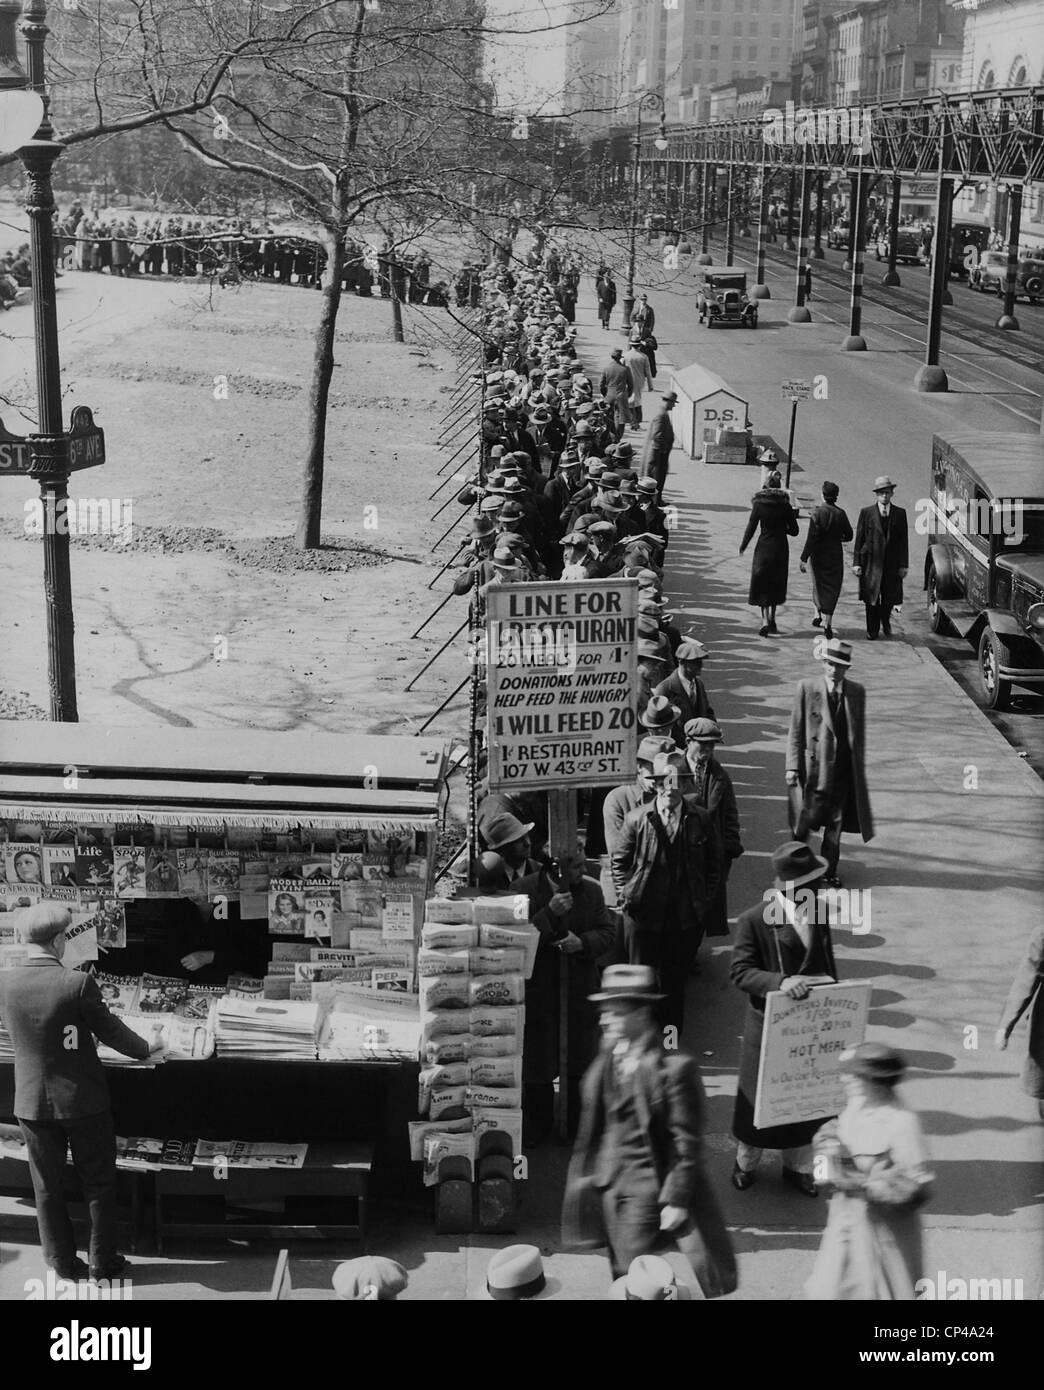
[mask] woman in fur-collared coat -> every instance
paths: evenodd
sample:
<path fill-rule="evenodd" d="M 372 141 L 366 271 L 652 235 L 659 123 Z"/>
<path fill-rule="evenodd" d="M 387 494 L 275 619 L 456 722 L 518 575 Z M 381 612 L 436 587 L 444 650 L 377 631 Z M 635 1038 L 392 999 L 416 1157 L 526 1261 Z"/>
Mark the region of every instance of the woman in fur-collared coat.
<path fill-rule="evenodd" d="M 740 547 L 741 556 L 759 529 L 760 533 L 754 551 L 748 602 L 762 610 L 762 625 L 759 630 L 761 637 L 778 632 L 775 619 L 776 607 L 786 601 L 789 564 L 789 536 L 799 535 L 798 514 L 791 502 L 789 493 L 782 488 L 780 473 L 773 471 L 767 478 L 765 487 L 753 496 L 751 514 Z"/>

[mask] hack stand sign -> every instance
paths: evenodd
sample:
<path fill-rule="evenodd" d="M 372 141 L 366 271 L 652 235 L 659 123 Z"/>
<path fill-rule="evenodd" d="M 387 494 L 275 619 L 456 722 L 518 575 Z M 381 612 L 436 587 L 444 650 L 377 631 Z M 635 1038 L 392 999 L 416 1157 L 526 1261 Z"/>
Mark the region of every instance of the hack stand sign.
<path fill-rule="evenodd" d="M 636 579 L 495 585 L 488 590 L 485 662 L 487 673 L 490 786 L 492 790 L 578 788 L 618 785 L 634 775 L 637 731 L 637 583 Z"/>
<path fill-rule="evenodd" d="M 367 1179 L 385 1138 L 402 1140 L 387 1117 L 393 1092 L 414 1093 L 422 1029 L 415 970 L 425 901 L 431 895 L 446 747 L 436 740 L 196 729 L 134 730 L 75 724 L 20 724 L 0 744 L 0 967 L 20 964 L 19 913 L 45 899 L 61 902 L 73 915 L 65 963 L 93 972 L 108 1006 L 142 1037 L 159 1030 L 166 1049 L 160 1062 L 134 1063 L 103 1047 L 113 1101 L 124 1195 L 138 1219 L 153 1205 L 156 1234 L 274 1233 L 359 1235 L 365 1222 Z M 27 1186 L 28 1171 L 11 1126 L 0 1123 L 0 1187 Z M 13 1120 L 13 1055 L 0 1019 L 0 1122 Z"/>

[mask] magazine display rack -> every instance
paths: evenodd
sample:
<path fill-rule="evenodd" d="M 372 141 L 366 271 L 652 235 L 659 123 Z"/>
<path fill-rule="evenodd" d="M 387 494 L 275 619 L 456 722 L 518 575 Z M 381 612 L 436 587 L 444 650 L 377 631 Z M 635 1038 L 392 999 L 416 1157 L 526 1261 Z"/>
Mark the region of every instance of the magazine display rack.
<path fill-rule="evenodd" d="M 240 1229 L 251 1234 L 359 1234 L 364 1226 L 367 1182 L 385 1134 L 390 1097 L 415 1085 L 421 1021 L 414 968 L 444 794 L 445 745 L 420 739 L 188 729 L 140 730 L 19 722 L 0 744 L 0 964 L 18 964 L 17 911 L 43 898 L 58 898 L 74 913 L 66 962 L 97 972 L 110 1006 L 137 1028 L 161 1023 L 171 1052 L 164 1063 L 124 1065 L 104 1052 L 118 1134 L 310 1144 L 304 1168 L 232 1174 L 221 1219 L 184 1223 L 176 1206 L 217 1186 L 211 1174 L 162 1169 L 144 1179 L 155 1186 L 159 1230 Z M 328 1202 L 329 1216 L 311 1206 L 300 1220 L 229 1221 L 239 1199 L 262 1204 Z M 0 1121 L 13 1118 L 13 1064 L 0 1027 Z"/>

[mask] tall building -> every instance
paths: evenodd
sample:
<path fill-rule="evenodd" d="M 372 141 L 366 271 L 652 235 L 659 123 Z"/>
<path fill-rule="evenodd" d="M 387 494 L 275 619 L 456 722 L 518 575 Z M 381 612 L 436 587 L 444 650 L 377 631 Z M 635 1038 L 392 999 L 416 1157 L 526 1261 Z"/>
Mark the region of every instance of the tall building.
<path fill-rule="evenodd" d="M 589 0 L 573 0 L 570 17 L 573 22 L 566 32 L 565 79 L 562 105 L 565 113 L 572 116 L 577 131 L 593 132 L 606 129 L 617 123 L 617 111 L 623 85 L 623 59 L 621 35 L 623 15 L 627 8 L 625 0 L 615 0 L 607 13 L 587 19 L 591 9 Z"/>
<path fill-rule="evenodd" d="M 763 78 L 774 82 L 790 76 L 795 12 L 801 0 L 678 0 L 677 8 L 661 8 L 664 24 L 664 89 L 669 119 L 701 119 L 709 109 L 709 88 L 740 79 Z"/>
<path fill-rule="evenodd" d="M 944 0 L 851 0 L 845 8 L 836 10 L 822 21 L 825 50 L 825 79 L 823 97 L 828 105 L 841 106 L 864 104 L 932 93 L 941 86 L 949 63 L 949 77 L 954 80 L 961 49 L 962 16 Z"/>

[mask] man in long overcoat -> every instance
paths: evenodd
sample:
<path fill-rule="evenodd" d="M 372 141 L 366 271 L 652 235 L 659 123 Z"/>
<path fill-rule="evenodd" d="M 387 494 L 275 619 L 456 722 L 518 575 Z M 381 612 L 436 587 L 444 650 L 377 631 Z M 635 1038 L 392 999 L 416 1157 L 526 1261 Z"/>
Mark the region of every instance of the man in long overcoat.
<path fill-rule="evenodd" d="M 598 1050 L 596 1013 L 587 996 L 599 986 L 598 960 L 610 950 L 617 930 L 608 915 L 602 890 L 595 880 L 585 875 L 586 858 L 580 849 L 559 857 L 556 876 L 546 867 L 513 883 L 512 891 L 530 898 L 530 919 L 540 932 L 532 976 L 526 983 L 526 1023 L 523 1052 L 523 1079 L 527 1145 L 538 1144 L 549 1132 L 553 1122 L 555 1077 L 569 1090 L 568 1113 L 571 1118 L 578 1116 L 579 1080 Z M 566 972 L 567 1013 L 566 1022 L 566 1076 L 561 1077 L 560 997 L 561 973 Z"/>
<path fill-rule="evenodd" d="M 602 373 L 600 383 L 600 393 L 613 409 L 615 439 L 619 441 L 630 421 L 630 410 L 629 401 L 632 389 L 631 373 L 622 360 L 623 353 L 621 348 L 614 348 L 610 354 L 611 360 Z"/>
<path fill-rule="evenodd" d="M 875 640 L 882 631 L 886 637 L 891 636 L 891 610 L 903 601 L 903 582 L 909 567 L 907 513 L 892 503 L 895 485 L 888 476 L 876 478 L 873 490 L 877 499 L 874 505 L 861 509 L 857 521 L 853 551 L 853 572 L 859 579 L 860 598 L 865 605 L 867 640 Z"/>
<path fill-rule="evenodd" d="M 607 1245 L 614 1278 L 625 1273 L 633 1259 L 656 1250 L 663 1240 L 673 1240 L 690 1261 L 707 1299 L 734 1292 L 738 1281 L 734 1254 L 718 1201 L 706 1170 L 704 1139 L 706 1100 L 696 1061 L 675 1050 L 667 1051 L 654 1014 L 658 996 L 652 969 L 642 965 L 614 965 L 605 969 L 601 991 L 591 997 L 598 1005 L 604 1045 L 583 1078 L 580 1127 L 569 1170 L 563 1210 L 563 1242 L 574 1249 Z"/>
<path fill-rule="evenodd" d="M 663 407 L 651 418 L 642 457 L 642 474 L 655 479 L 661 498 L 668 471 L 670 454 L 676 438 L 670 416 L 670 412 L 678 398 L 675 392 L 668 392 L 663 397 Z"/>
<path fill-rule="evenodd" d="M 873 837 L 874 829 L 865 771 L 865 688 L 846 677 L 851 664 L 851 645 L 833 638 L 826 645 L 823 659 L 824 677 L 803 680 L 798 687 L 792 711 L 786 760 L 786 780 L 789 791 L 795 839 L 805 841 L 813 829 L 823 829 L 821 852 L 827 861 L 827 885 L 841 887 L 837 871 L 843 831 L 860 833 L 865 843 Z"/>

